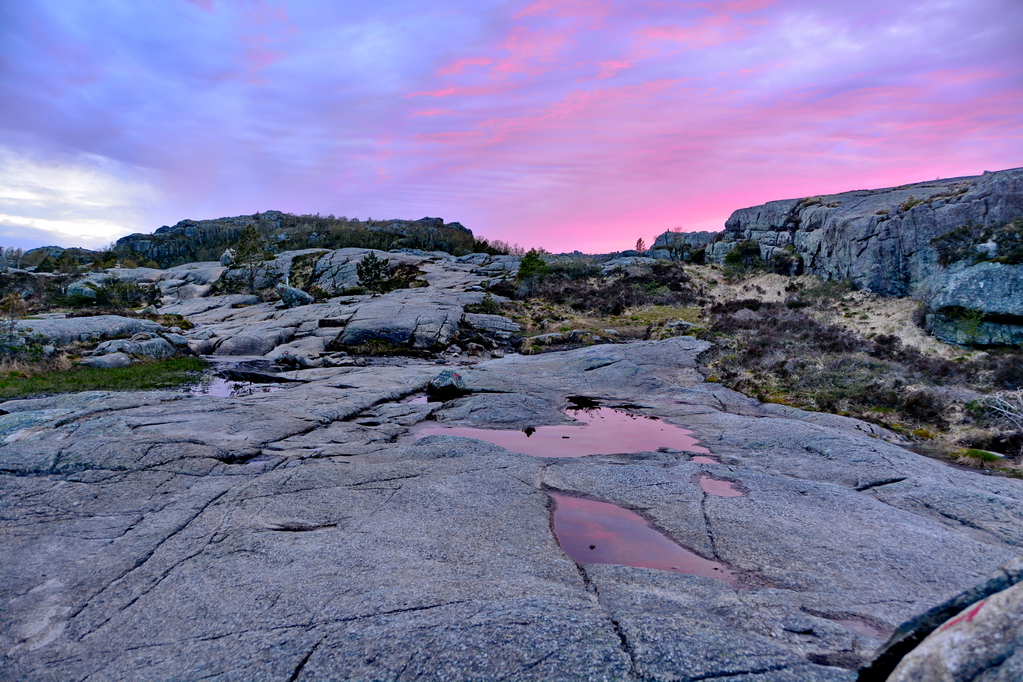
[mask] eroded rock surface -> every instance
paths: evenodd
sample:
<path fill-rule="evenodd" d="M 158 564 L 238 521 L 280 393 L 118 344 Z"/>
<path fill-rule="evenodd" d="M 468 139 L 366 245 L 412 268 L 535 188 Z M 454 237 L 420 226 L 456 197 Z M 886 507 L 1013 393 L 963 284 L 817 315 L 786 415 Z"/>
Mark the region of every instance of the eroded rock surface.
<path fill-rule="evenodd" d="M 26 680 L 107 679 L 497 679 L 848 680 L 899 623 L 965 590 L 1020 552 L 1023 536 L 1023 489 L 1019 482 L 953 469 L 909 452 L 850 419 L 819 423 L 797 411 L 778 412 L 702 379 L 695 367 L 704 342 L 682 337 L 485 362 L 459 371 L 472 395 L 447 402 L 403 401 L 422 392 L 443 368 L 425 361 L 298 370 L 276 392 L 226 398 L 180 392 L 95 393 L 2 403 L 0 416 L 3 553 L 0 557 L 0 652 L 6 677 Z M 529 457 L 481 441 L 437 435 L 417 440 L 413 431 L 425 420 L 479 427 L 521 428 L 566 422 L 566 396 L 586 395 L 691 429 L 716 461 L 697 461 L 679 449 L 562 459 Z M 745 586 L 738 590 L 710 578 L 623 566 L 573 563 L 552 535 L 549 490 L 599 499 L 638 511 L 684 547 L 735 569 Z M 266 304 L 196 312 L 197 329 L 251 328 L 254 321 L 318 331 L 320 319 L 344 320 L 350 305 L 338 300 L 282 311 Z M 745 495 L 725 498 L 703 493 L 698 480 L 703 475 L 734 482 Z"/>

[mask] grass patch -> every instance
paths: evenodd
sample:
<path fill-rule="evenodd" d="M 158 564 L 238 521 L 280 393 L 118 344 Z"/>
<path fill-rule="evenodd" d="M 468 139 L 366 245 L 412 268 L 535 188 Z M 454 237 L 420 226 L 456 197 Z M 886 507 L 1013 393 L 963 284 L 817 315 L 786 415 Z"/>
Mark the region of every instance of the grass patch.
<path fill-rule="evenodd" d="M 408 346 L 379 339 L 374 339 L 364 343 L 354 345 L 330 344 L 327 349 L 334 351 L 343 351 L 348 353 L 352 356 L 374 357 L 401 356 L 423 358 L 432 358 L 433 354 L 430 350 L 412 348 Z"/>
<path fill-rule="evenodd" d="M 24 372 L 10 371 L 0 378 L 0 398 L 8 399 L 96 390 L 128 391 L 173 388 L 197 383 L 201 373 L 208 365 L 203 359 L 188 357 L 145 363 L 123 368 L 102 369 L 77 366 L 67 371 L 48 371 L 32 376 L 26 376 Z"/>

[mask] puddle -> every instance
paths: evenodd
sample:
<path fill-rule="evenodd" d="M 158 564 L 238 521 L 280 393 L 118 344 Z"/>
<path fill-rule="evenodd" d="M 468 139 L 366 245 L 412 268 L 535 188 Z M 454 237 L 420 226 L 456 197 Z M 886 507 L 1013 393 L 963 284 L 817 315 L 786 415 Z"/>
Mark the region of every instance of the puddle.
<path fill-rule="evenodd" d="M 855 634 L 872 638 L 882 642 L 887 641 L 889 635 L 878 628 L 858 619 L 829 619 L 843 626 Z"/>
<path fill-rule="evenodd" d="M 691 457 L 690 461 L 698 463 L 720 463 L 719 461 L 711 457 L 698 455 L 698 456 Z"/>
<path fill-rule="evenodd" d="M 717 496 L 724 497 L 740 497 L 745 496 L 743 492 L 735 488 L 736 483 L 732 481 L 714 479 L 707 476 L 701 476 L 699 479 L 699 485 L 704 492 Z"/>
<path fill-rule="evenodd" d="M 424 394 L 413 394 L 400 401 L 401 404 L 411 404 L 415 405 L 426 404 L 429 402 L 429 397 Z"/>
<path fill-rule="evenodd" d="M 578 564 L 597 563 L 635 566 L 714 578 L 737 588 L 742 586 L 738 577 L 732 570 L 717 562 L 706 559 L 681 547 L 668 537 L 652 528 L 644 518 L 633 512 L 613 504 L 553 493 L 549 493 L 556 503 L 554 515 L 554 529 L 558 542 L 567 554 Z"/>
<path fill-rule="evenodd" d="M 599 454 L 609 454 L 644 451 L 654 451 L 662 447 L 709 454 L 709 450 L 697 444 L 698 440 L 690 436 L 692 432 L 655 418 L 638 415 L 607 407 L 570 408 L 569 414 L 583 424 L 532 427 L 522 430 L 510 430 L 432 426 L 423 428 L 414 433 L 418 437 L 433 435 L 452 435 L 487 441 L 513 451 L 538 457 L 577 457 Z"/>
<path fill-rule="evenodd" d="M 218 397 L 234 397 L 273 392 L 283 390 L 281 385 L 257 384 L 245 381 L 237 381 L 214 376 L 204 380 L 188 389 L 192 395 L 208 395 Z"/>

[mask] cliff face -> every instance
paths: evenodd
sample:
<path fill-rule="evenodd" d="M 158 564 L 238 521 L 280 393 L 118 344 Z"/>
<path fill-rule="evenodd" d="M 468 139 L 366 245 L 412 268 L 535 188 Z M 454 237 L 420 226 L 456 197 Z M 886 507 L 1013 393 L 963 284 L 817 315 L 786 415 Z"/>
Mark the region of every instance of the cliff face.
<path fill-rule="evenodd" d="M 776 201 L 735 211 L 727 221 L 724 238 L 708 248 L 708 257 L 719 263 L 737 241 L 756 240 L 765 261 L 777 250 L 786 248 L 802 258 L 805 271 L 830 279 L 851 279 L 857 286 L 885 295 L 904 296 L 938 270 L 938 255 L 930 240 L 968 224 L 985 225 L 1005 223 L 1023 215 L 1023 167 L 975 176 L 938 180 L 875 190 L 860 190 L 831 195 Z"/>

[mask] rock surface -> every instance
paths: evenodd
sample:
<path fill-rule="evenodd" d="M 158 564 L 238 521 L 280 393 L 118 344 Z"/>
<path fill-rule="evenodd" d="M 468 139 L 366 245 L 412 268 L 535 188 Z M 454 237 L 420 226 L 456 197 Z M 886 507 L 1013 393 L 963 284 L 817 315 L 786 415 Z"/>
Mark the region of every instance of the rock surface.
<path fill-rule="evenodd" d="M 58 319 L 22 320 L 17 321 L 16 326 L 18 333 L 56 345 L 67 345 L 75 341 L 96 341 L 110 338 L 129 337 L 139 332 L 154 333 L 164 330 L 160 324 L 147 319 L 131 318 L 114 315 L 101 315 L 99 316 Z"/>
<path fill-rule="evenodd" d="M 819 274 L 826 279 L 850 279 L 858 286 L 884 295 L 905 296 L 936 271 L 937 253 L 930 242 L 934 238 L 970 223 L 984 225 L 1007 222 L 1023 215 L 1023 169 L 1012 169 L 975 176 L 945 179 L 876 190 L 860 190 L 816 197 L 775 201 L 733 212 L 727 222 L 724 238 L 708 247 L 708 257 L 719 262 L 738 240 L 754 240 L 760 245 L 762 257 L 767 261 L 777 250 L 791 247 L 802 259 L 806 272 Z"/>
<path fill-rule="evenodd" d="M 940 682 L 1011 682 L 1023 678 L 1023 584 L 1018 584 L 984 599 L 969 607 L 961 614 L 944 623 L 901 661 L 889 678 L 889 682 L 914 682 L 921 680 Z"/>
<path fill-rule="evenodd" d="M 1023 484 L 951 468 L 904 450 L 849 419 L 822 424 L 792 408 L 782 414 L 702 379 L 695 367 L 707 344 L 688 337 L 500 359 L 458 369 L 472 396 L 448 402 L 403 402 L 437 376 L 437 364 L 409 359 L 373 365 L 297 370 L 274 392 L 228 397 L 177 392 L 93 393 L 0 403 L 0 536 L 0 648 L 6 677 L 18 679 L 499 679 L 731 679 L 755 682 L 855 679 L 855 670 L 899 623 L 967 589 L 1020 552 L 1023 541 Z M 570 459 L 529 457 L 481 441 L 442 435 L 416 438 L 420 423 L 519 429 L 572 422 L 560 409 L 572 395 L 586 395 L 691 429 L 716 462 L 696 462 L 686 451 L 627 452 Z M 561 549 L 551 530 L 550 490 L 607 501 L 639 512 L 675 541 L 738 572 L 745 586 L 739 590 L 711 578 L 616 565 L 575 564 Z M 258 320 L 311 338 L 354 311 L 338 299 L 284 311 L 267 304 L 209 309 L 195 315 L 193 333 L 236 337 Z M 730 479 L 745 495 L 721 498 L 701 491 L 700 476 Z"/>
<path fill-rule="evenodd" d="M 995 635 L 1002 645 L 992 648 L 980 646 L 980 653 L 976 651 L 979 640 L 990 639 L 991 628 L 959 628 L 955 633 L 943 634 L 949 628 L 965 620 L 969 624 L 977 614 L 978 606 L 990 597 L 1003 593 L 1023 583 L 1023 554 L 1004 565 L 991 577 L 943 603 L 903 623 L 875 656 L 869 664 L 860 670 L 858 682 L 883 682 L 889 678 L 897 666 L 905 671 L 916 670 L 926 661 L 945 660 L 950 675 L 955 668 L 972 667 L 975 674 L 978 669 L 989 667 L 998 668 L 1001 660 L 992 661 L 986 658 L 990 653 L 1023 648 L 1023 642 L 1017 624 L 1008 624 L 1017 628 L 1014 635 L 1011 627 L 1001 629 Z M 906 677 L 909 673 L 903 672 L 900 679 L 946 679 L 941 677 Z M 990 679 L 1001 679 L 998 674 L 1004 673 L 1007 667 Z M 1021 610 L 1017 604 L 1015 611 L 1017 619 Z M 945 656 L 955 650 L 954 656 Z M 1019 601 L 1019 595 L 1011 598 Z M 1011 652 L 1002 658 L 1010 658 Z M 906 666 L 900 665 L 906 659 Z"/>
<path fill-rule="evenodd" d="M 933 294 L 927 302 L 926 326 L 935 336 L 948 343 L 977 346 L 1023 346 L 1023 265 L 1007 265 L 990 261 L 970 266 L 960 263 L 934 276 L 929 284 Z"/>

